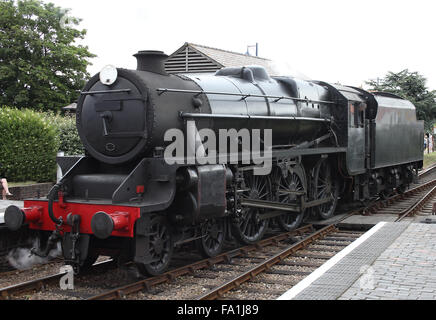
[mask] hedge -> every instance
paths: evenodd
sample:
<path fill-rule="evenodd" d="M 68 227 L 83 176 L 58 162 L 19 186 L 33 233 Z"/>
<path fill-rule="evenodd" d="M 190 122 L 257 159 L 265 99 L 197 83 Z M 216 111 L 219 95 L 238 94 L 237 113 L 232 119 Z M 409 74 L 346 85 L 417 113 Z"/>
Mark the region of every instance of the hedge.
<path fill-rule="evenodd" d="M 58 128 L 43 115 L 34 111 L 25 109 L 21 110 L 5 107 L 0 107 L 0 162 L 2 166 L 0 169 L 1 176 L 6 178 L 11 181 L 28 181 L 28 180 L 40 182 L 54 181 L 56 176 L 56 156 L 60 142 L 59 143 Z"/>
<path fill-rule="evenodd" d="M 67 155 L 73 156 L 74 155 L 80 155 L 84 154 L 84 150 L 83 145 L 78 134 L 76 126 L 76 120 L 75 115 L 67 115 L 63 116 L 50 113 L 44 114 L 50 122 L 56 126 L 58 133 L 60 144 L 58 150 L 63 152 Z"/>
<path fill-rule="evenodd" d="M 19 110 L 12 108 L 0 107 L 0 177 L 5 177 L 12 182 L 25 181 L 50 182 L 55 180 L 56 176 L 56 158 L 57 152 L 61 151 L 68 155 L 79 155 L 84 154 L 84 149 L 77 131 L 75 116 L 70 115 L 62 116 L 58 114 L 50 113 L 40 113 L 26 109 Z"/>

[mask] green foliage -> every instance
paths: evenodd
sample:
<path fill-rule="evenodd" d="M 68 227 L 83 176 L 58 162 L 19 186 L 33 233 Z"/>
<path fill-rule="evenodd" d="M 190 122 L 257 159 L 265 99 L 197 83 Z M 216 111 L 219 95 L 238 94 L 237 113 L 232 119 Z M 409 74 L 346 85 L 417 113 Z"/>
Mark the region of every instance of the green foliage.
<path fill-rule="evenodd" d="M 426 168 L 436 163 L 436 152 L 428 154 L 426 152 L 424 155 L 424 162 L 423 167 Z"/>
<path fill-rule="evenodd" d="M 426 86 L 426 79 L 417 72 L 410 72 L 406 69 L 397 73 L 389 72 L 383 79 L 376 81 L 372 80 L 365 82 L 372 87 L 372 90 L 392 93 L 401 96 L 401 97 L 411 101 L 416 107 L 418 119 L 425 121 L 425 125 L 426 131 L 432 131 L 433 124 L 436 117 L 436 91 L 430 91 Z"/>
<path fill-rule="evenodd" d="M 28 109 L 20 110 L 14 108 L 0 107 L 0 162 L 2 166 L 0 169 L 1 175 L 12 181 L 25 181 L 30 180 L 40 182 L 54 181 L 56 176 L 56 156 L 59 145 L 58 130 L 44 115 Z"/>
<path fill-rule="evenodd" d="M 88 59 L 96 56 L 88 52 L 88 47 L 76 44 L 75 41 L 85 38 L 86 30 L 78 30 L 74 28 L 81 21 L 77 18 L 69 17 L 66 24 L 62 23 L 62 18 L 66 17 L 67 11 L 50 3 L 46 4 L 38 0 L 0 0 L 0 104 L 18 108 L 28 108 L 40 110 L 57 110 L 75 101 L 86 80 L 89 76 L 86 70 L 90 63 Z"/>
<path fill-rule="evenodd" d="M 59 151 L 65 152 L 65 155 L 80 155 L 84 154 L 84 150 L 83 145 L 78 134 L 76 126 L 76 120 L 75 116 L 69 115 L 63 116 L 58 114 L 48 113 L 45 116 L 47 120 L 48 120 L 55 126 L 58 131 L 58 135 L 60 143 L 59 146 Z"/>

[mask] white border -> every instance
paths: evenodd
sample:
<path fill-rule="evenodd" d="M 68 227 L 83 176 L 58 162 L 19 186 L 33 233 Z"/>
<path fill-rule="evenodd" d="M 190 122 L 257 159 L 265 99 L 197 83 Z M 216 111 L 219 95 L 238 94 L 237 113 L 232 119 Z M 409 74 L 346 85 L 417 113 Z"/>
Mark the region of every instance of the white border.
<path fill-rule="evenodd" d="M 278 300 L 291 300 L 301 292 L 309 286 L 326 272 L 344 257 L 373 235 L 376 232 L 382 228 L 387 222 L 380 222 L 372 228 L 367 232 L 355 241 L 345 248 L 308 276 L 277 299 Z"/>

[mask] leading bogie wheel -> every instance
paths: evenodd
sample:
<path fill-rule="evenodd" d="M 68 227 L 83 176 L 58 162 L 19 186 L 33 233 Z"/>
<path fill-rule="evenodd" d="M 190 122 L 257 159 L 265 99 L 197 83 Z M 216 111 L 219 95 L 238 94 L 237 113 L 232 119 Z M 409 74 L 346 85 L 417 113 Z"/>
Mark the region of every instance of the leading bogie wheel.
<path fill-rule="evenodd" d="M 171 231 L 165 217 L 161 216 L 156 216 L 150 219 L 150 232 L 149 239 L 148 254 L 151 258 L 152 262 L 148 264 L 137 263 L 138 268 L 141 273 L 154 276 L 164 273 L 168 267 L 173 254 L 173 241 Z"/>
<path fill-rule="evenodd" d="M 202 226 L 201 235 L 202 237 L 196 241 L 196 245 L 200 253 L 203 257 L 208 258 L 216 256 L 221 253 L 224 244 L 226 233 L 226 224 L 224 219 L 213 219 L 208 221 Z"/>

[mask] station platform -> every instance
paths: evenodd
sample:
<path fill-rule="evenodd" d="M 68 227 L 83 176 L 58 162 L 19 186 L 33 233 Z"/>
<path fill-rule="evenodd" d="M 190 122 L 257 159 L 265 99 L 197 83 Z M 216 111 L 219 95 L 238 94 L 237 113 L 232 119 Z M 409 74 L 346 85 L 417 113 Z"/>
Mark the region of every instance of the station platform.
<path fill-rule="evenodd" d="M 361 237 L 348 246 L 279 298 L 279 300 L 396 300 L 402 299 L 411 300 L 436 300 L 436 224 L 415 223 L 411 221 L 401 223 L 385 222 L 379 222 Z M 432 216 L 427 222 L 436 222 L 436 217 Z"/>
<path fill-rule="evenodd" d="M 24 206 L 24 202 L 22 201 L 16 201 L 4 200 L 0 200 L 0 224 L 3 224 L 4 222 L 4 213 L 7 207 L 11 205 L 14 205 L 21 208 L 22 207 Z"/>

